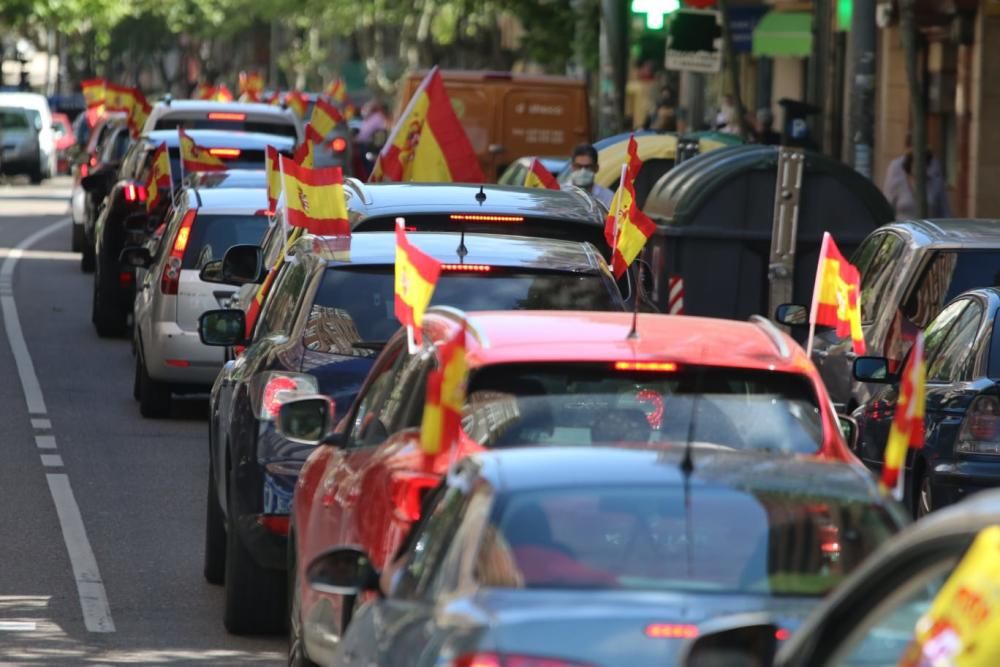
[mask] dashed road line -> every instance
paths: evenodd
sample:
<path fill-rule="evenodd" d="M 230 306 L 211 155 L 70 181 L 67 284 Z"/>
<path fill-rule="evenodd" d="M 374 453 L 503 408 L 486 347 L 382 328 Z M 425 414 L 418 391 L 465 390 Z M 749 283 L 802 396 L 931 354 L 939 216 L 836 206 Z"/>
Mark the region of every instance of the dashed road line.
<path fill-rule="evenodd" d="M 32 418 L 31 421 L 33 429 L 40 430 L 47 430 L 52 428 L 50 419 L 46 419 Z"/>
<path fill-rule="evenodd" d="M 50 467 L 62 467 L 63 463 L 62 459 L 60 455 L 46 454 L 42 454 L 40 458 L 43 466 Z"/>
<path fill-rule="evenodd" d="M 54 449 L 58 447 L 54 436 L 50 435 L 36 435 L 35 438 L 36 446 L 40 449 Z"/>

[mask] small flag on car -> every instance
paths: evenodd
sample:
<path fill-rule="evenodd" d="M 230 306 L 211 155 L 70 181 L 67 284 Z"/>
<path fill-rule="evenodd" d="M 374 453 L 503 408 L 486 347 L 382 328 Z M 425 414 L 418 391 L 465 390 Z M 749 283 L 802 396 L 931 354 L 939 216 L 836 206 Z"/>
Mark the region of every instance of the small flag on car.
<path fill-rule="evenodd" d="M 605 225 L 605 237 L 612 251 L 612 269 L 616 278 L 620 278 L 638 256 L 648 240 L 656 230 L 655 223 L 637 206 L 634 181 L 643 163 L 637 153 L 637 144 L 633 135 L 629 140 L 627 162 L 623 166 L 618 188 L 613 197 Z"/>
<path fill-rule="evenodd" d="M 560 188 L 559 184 L 553 175 L 544 166 L 537 158 L 533 158 L 531 162 L 523 183 L 524 187 L 541 188 L 559 190 Z"/>
<path fill-rule="evenodd" d="M 467 365 L 465 357 L 465 327 L 438 349 L 439 365 L 428 373 L 424 408 L 421 425 L 420 436 L 421 449 L 427 455 L 434 456 L 446 450 L 460 438 L 462 412 L 465 402 L 465 388 L 467 373 Z"/>
<path fill-rule="evenodd" d="M 412 342 L 417 344 L 421 342 L 420 328 L 423 315 L 430 302 L 441 271 L 440 263 L 411 244 L 407 238 L 403 218 L 396 218 L 395 296 L 395 315 L 402 325 L 407 327 Z"/>
<path fill-rule="evenodd" d="M 897 500 L 902 500 L 902 472 L 905 467 L 906 456 L 909 448 L 921 448 L 924 443 L 925 381 L 925 366 L 923 333 L 918 333 L 903 372 L 893 420 L 885 449 L 881 480 L 881 486 L 886 491 L 893 490 Z"/>
<path fill-rule="evenodd" d="M 184 172 L 226 171 L 227 167 L 219 157 L 211 154 L 210 150 L 197 144 L 182 128 L 178 128 L 181 158 L 181 162 Z"/>
<path fill-rule="evenodd" d="M 864 354 L 866 349 L 861 323 L 860 300 L 860 274 L 857 268 L 848 262 L 840 252 L 831 235 L 826 231 L 823 237 L 815 282 L 810 318 L 811 327 L 808 346 L 810 353 L 815 324 L 836 327 L 837 335 L 842 337 L 851 336 L 855 354 Z"/>
<path fill-rule="evenodd" d="M 350 235 L 350 228 L 344 191 L 342 170 L 339 166 L 315 169 L 305 167 L 281 155 L 279 161 L 281 172 L 287 223 L 293 227 L 303 227 L 310 233 L 320 235 Z"/>
<path fill-rule="evenodd" d="M 152 160 L 149 177 L 146 187 L 148 192 L 147 211 L 151 211 L 163 201 L 168 200 L 172 194 L 173 186 L 172 176 L 167 146 L 164 141 L 155 150 Z"/>

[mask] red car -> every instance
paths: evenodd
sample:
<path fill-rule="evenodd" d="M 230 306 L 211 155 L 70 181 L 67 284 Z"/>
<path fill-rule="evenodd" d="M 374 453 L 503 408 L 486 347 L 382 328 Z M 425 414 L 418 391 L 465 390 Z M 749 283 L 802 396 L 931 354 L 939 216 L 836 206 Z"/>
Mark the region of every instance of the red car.
<path fill-rule="evenodd" d="M 73 131 L 70 120 L 65 113 L 55 112 L 52 115 L 52 122 L 56 140 L 57 162 L 57 172 L 60 174 L 70 174 L 70 168 L 68 152 L 76 143 L 76 137 Z"/>
<path fill-rule="evenodd" d="M 351 611 L 340 596 L 320 594 L 309 587 L 301 573 L 317 555 L 334 545 L 356 545 L 372 557 L 374 567 L 381 571 L 399 547 L 411 524 L 418 518 L 423 496 L 458 457 L 489 447 L 609 444 L 648 448 L 660 443 L 697 442 L 719 447 L 838 460 L 861 465 L 844 442 L 833 406 L 812 362 L 793 340 L 761 317 L 750 322 L 648 314 L 639 315 L 637 335 L 631 336 L 631 313 L 562 312 L 482 312 L 463 314 L 453 309 L 432 308 L 423 319 L 424 345 L 410 356 L 403 331 L 389 340 L 336 433 L 313 452 L 301 470 L 293 504 L 289 562 L 293 592 L 291 619 L 293 661 L 328 664 Z M 436 348 L 466 328 L 468 385 L 461 443 L 431 458 L 418 448 L 427 372 L 436 365 Z M 297 412 L 290 403 L 286 415 Z"/>

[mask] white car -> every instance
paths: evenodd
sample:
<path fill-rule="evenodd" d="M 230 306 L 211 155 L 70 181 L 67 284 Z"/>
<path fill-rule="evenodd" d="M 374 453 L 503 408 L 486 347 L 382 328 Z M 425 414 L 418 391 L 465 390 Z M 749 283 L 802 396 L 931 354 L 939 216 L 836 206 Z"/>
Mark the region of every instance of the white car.
<path fill-rule="evenodd" d="M 220 102 L 201 100 L 173 100 L 168 98 L 155 104 L 144 126 L 143 135 L 153 131 L 177 128 L 227 130 L 277 135 L 292 138 L 297 146 L 304 137 L 303 123 L 291 109 L 285 107 L 260 103 Z"/>
<path fill-rule="evenodd" d="M 144 417 L 157 418 L 169 415 L 172 393 L 207 393 L 224 362 L 223 349 L 203 345 L 199 336 L 199 317 L 205 311 L 226 307 L 237 288 L 202 280 L 201 271 L 208 263 L 220 260 L 232 245 L 259 245 L 270 223 L 266 212 L 259 204 L 266 201 L 265 190 L 258 188 L 198 188 L 184 187 L 175 197 L 173 209 L 167 213 L 165 229 L 159 241 L 151 247 L 132 247 L 123 252 L 124 262 L 140 268 L 136 277 L 137 288 L 133 311 L 136 364 L 134 391 Z"/>
<path fill-rule="evenodd" d="M 46 98 L 40 94 L 21 92 L 0 92 L 0 108 L 22 109 L 26 112 L 30 128 L 37 138 L 37 148 L 21 143 L 8 145 L 7 139 L 3 139 L 2 155 L 0 155 L 0 167 L 7 174 L 26 174 L 35 185 L 56 173 L 56 144 L 51 112 Z M 7 134 L 5 127 L 0 132 Z"/>

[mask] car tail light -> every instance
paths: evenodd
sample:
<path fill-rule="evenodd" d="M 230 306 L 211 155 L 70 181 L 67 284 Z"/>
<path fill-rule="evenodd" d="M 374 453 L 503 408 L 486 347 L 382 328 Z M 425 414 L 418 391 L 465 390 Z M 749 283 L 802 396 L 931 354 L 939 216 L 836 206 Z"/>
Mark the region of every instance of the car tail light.
<path fill-rule="evenodd" d="M 489 273 L 492 269 L 491 265 L 476 264 L 441 264 L 441 271 L 452 272 Z"/>
<path fill-rule="evenodd" d="M 619 371 L 641 371 L 664 372 L 676 372 L 678 369 L 678 364 L 671 362 L 653 362 L 631 361 L 619 361 L 614 363 L 614 370 Z"/>
<path fill-rule="evenodd" d="M 698 636 L 699 630 L 697 625 L 689 624 L 663 623 L 654 623 L 646 626 L 644 633 L 647 637 L 656 638 L 681 639 L 692 639 Z"/>
<path fill-rule="evenodd" d="M 301 395 L 318 393 L 318 384 L 316 378 L 312 375 L 300 373 L 279 371 L 273 371 L 258 374 L 251 383 L 250 391 L 251 403 L 255 408 L 255 416 L 262 421 L 273 421 L 277 416 L 281 406 L 284 402 Z"/>
<path fill-rule="evenodd" d="M 166 365 L 174 367 L 183 368 L 190 367 L 190 361 L 181 359 L 166 359 L 165 361 Z"/>
<path fill-rule="evenodd" d="M 477 222 L 512 223 L 520 223 L 524 222 L 524 217 L 515 215 L 498 215 L 476 214 L 452 214 L 448 217 L 454 221 Z"/>
<path fill-rule="evenodd" d="M 210 148 L 208 150 L 209 154 L 217 157 L 232 158 L 238 158 L 241 153 L 241 149 L 231 148 Z"/>
<path fill-rule="evenodd" d="M 589 667 L 587 664 L 558 658 L 530 656 L 511 654 L 502 654 L 482 652 L 476 652 L 459 656 L 451 662 L 453 667 Z"/>
<path fill-rule="evenodd" d="M 96 155 L 91 155 L 89 161 L 90 168 L 91 167 L 96 167 L 98 163 L 98 160 Z"/>
<path fill-rule="evenodd" d="M 333 152 L 342 152 L 346 150 L 347 146 L 347 142 L 345 138 L 341 137 L 336 137 L 331 141 L 330 146 Z"/>
<path fill-rule="evenodd" d="M 188 244 L 191 228 L 197 214 L 196 210 L 192 209 L 185 214 L 174 238 L 170 254 L 164 267 L 160 282 L 161 293 L 168 295 L 176 295 L 178 290 L 180 276 L 184 253 Z"/>
<path fill-rule="evenodd" d="M 212 112 L 208 114 L 208 120 L 237 121 L 243 121 L 247 118 L 245 113 L 227 112 Z"/>
<path fill-rule="evenodd" d="M 148 193 L 145 186 L 133 183 L 129 183 L 124 188 L 123 193 L 126 202 L 133 203 L 139 203 L 147 201 Z"/>
<path fill-rule="evenodd" d="M 968 409 L 957 439 L 955 447 L 956 451 L 962 453 L 985 454 L 1000 454 L 1000 398 L 993 396 L 984 396 L 980 395 L 973 400 Z"/>
<path fill-rule="evenodd" d="M 90 166 L 87 162 L 80 164 L 79 170 L 79 174 L 80 178 L 86 178 L 89 174 Z"/>
<path fill-rule="evenodd" d="M 270 533 L 274 534 L 287 536 L 289 532 L 289 515 L 259 515 L 257 518 L 257 523 Z"/>
<path fill-rule="evenodd" d="M 790 637 L 791 633 L 788 629 L 784 628 L 778 628 L 775 633 L 775 636 L 778 641 L 786 641 Z"/>
<path fill-rule="evenodd" d="M 440 480 L 437 476 L 409 471 L 397 471 L 392 474 L 390 482 L 390 490 L 393 507 L 397 516 L 403 520 L 412 522 L 419 519 L 423 500 L 427 492 L 439 484 Z"/>

